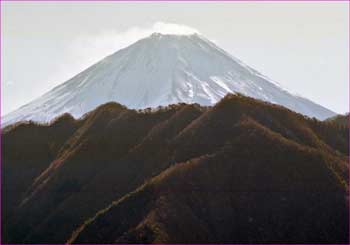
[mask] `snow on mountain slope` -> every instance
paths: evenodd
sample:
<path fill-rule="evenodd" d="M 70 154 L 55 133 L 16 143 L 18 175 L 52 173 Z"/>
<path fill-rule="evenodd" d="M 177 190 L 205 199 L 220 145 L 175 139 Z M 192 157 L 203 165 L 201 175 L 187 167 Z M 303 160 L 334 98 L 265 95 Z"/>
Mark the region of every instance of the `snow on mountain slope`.
<path fill-rule="evenodd" d="M 3 117 L 2 122 L 3 126 L 22 120 L 31 120 L 43 122 L 47 122 L 59 115 L 66 112 L 70 113 L 75 117 L 79 117 L 100 105 L 107 102 L 116 101 L 130 108 L 135 108 L 139 109 L 182 102 L 189 103 L 198 103 L 204 105 L 213 105 L 228 93 L 238 92 L 248 96 L 278 104 L 308 116 L 323 119 L 336 115 L 335 113 L 302 97 L 296 96 L 288 92 L 275 83 L 233 57 L 203 37 L 197 34 L 189 35 L 166 35 L 155 33 L 149 37 L 140 40 L 126 48 L 119 51 L 109 56 L 35 100 L 13 112 Z"/>

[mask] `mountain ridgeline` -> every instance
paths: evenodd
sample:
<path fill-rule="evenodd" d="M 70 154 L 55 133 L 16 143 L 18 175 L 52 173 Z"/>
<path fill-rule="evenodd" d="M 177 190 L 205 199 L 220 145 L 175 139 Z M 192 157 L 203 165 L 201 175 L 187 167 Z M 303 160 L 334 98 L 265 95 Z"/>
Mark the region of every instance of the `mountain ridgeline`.
<path fill-rule="evenodd" d="M 322 120 L 337 114 L 307 99 L 289 92 L 278 84 L 245 64 L 204 37 L 198 34 L 188 35 L 167 35 L 155 33 L 150 36 L 140 40 L 110 55 L 24 106 L 2 117 L 2 126 L 25 120 L 31 120 L 39 122 L 47 122 L 60 115 L 69 112 L 74 118 L 79 118 L 86 113 L 105 103 L 113 101 L 124 105 L 131 109 L 142 109 L 180 103 L 197 103 L 204 106 L 211 106 L 215 104 L 227 94 L 237 92 L 247 96 L 281 105 L 299 113 Z"/>
<path fill-rule="evenodd" d="M 326 121 L 332 123 L 337 124 L 341 126 L 348 127 L 350 126 L 350 114 L 348 113 L 347 113 L 343 115 L 338 115 L 327 119 Z"/>
<path fill-rule="evenodd" d="M 349 181 L 349 127 L 330 122 L 324 122 L 302 116 L 283 107 L 240 95 L 229 94 L 214 106 L 204 107 L 197 104 L 178 104 L 156 109 L 132 110 L 113 102 L 102 105 L 77 120 L 68 114 L 64 114 L 48 124 L 20 123 L 4 128 L 2 135 L 2 243 L 220 243 L 349 243 L 348 185 Z"/>

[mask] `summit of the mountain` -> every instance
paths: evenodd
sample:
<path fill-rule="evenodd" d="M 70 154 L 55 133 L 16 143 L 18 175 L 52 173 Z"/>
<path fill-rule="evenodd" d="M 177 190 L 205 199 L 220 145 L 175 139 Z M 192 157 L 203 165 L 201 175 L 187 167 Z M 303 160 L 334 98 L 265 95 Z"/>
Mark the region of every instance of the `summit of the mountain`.
<path fill-rule="evenodd" d="M 67 112 L 78 118 L 102 104 L 113 101 L 117 102 L 131 109 L 141 109 L 179 103 L 197 103 L 201 105 L 213 105 L 227 94 L 237 92 L 244 95 L 281 105 L 310 117 L 323 119 L 336 115 L 331 111 L 300 96 L 294 95 L 258 72 L 243 63 L 200 34 L 181 35 L 154 33 L 150 36 L 136 42 L 131 45 L 108 56 L 35 100 L 13 112 L 4 116 L 2 122 L 3 126 L 24 120 L 32 120 L 42 122 L 48 122 L 59 115 Z"/>

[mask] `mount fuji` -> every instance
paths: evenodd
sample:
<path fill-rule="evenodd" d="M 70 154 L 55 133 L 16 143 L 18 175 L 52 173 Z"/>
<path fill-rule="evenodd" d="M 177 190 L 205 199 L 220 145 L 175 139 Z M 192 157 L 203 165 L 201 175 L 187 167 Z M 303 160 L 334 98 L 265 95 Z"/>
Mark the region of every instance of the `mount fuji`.
<path fill-rule="evenodd" d="M 228 93 L 240 93 L 244 95 L 281 105 L 310 117 L 315 117 L 321 120 L 335 115 L 335 113 L 305 98 L 292 94 L 277 84 L 232 56 L 199 34 L 185 35 L 175 35 L 154 33 L 149 37 L 142 39 L 127 47 L 105 58 L 38 98 L 16 110 L 2 117 L 2 126 L 25 120 L 31 120 L 41 122 L 47 122 L 64 113 L 69 113 L 78 118 L 102 104 L 107 102 L 114 101 L 133 109 L 142 109 L 150 107 L 164 106 L 181 102 L 188 103 L 197 103 L 203 105 L 213 105 Z"/>

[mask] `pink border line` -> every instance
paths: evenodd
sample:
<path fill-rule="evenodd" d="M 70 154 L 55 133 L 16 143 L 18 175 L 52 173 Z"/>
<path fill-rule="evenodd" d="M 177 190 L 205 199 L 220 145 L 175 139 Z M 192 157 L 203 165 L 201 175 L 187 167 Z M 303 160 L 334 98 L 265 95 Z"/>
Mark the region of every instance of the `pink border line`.
<path fill-rule="evenodd" d="M 350 0 L 0 0 L 0 2 L 163 2 L 167 3 L 172 2 L 210 2 L 214 3 L 227 2 L 242 2 L 240 3 L 251 2 L 255 3 L 262 2 L 350 2 Z"/>
<path fill-rule="evenodd" d="M 2 74 L 2 56 L 1 54 L 0 61 L 0 244 L 2 244 L 2 218 L 1 220 L 2 216 L 2 127 L 1 123 L 2 117 L 2 109 L 1 111 L 2 105 L 2 80 L 1 82 Z M 0 53 L 2 54 L 2 9 L 2 0 L 0 0 Z"/>
<path fill-rule="evenodd" d="M 211 0 L 0 0 L 0 52 L 1 54 L 2 46 L 2 2 L 162 2 L 166 3 L 175 2 L 198 2 L 196 3 L 205 2 L 210 2 L 214 3 L 227 2 L 253 3 L 266 2 L 282 2 L 280 3 L 289 2 L 311 2 L 315 3 L 320 2 L 348 2 L 348 23 L 350 23 L 350 0 L 217 0 L 219 1 Z M 0 245 L 4 244 L 6 243 L 2 243 L 2 219 L 1 221 L 2 213 L 2 151 L 2 128 L 1 124 L 2 114 L 1 106 L 2 102 L 2 95 L 1 97 L 2 89 L 2 83 L 1 79 L 2 75 L 2 57 L 0 57 Z M 350 109 L 350 81 L 348 81 L 348 109 Z M 350 64 L 350 50 L 349 48 L 348 59 Z M 289 244 L 292 245 L 306 245 L 304 244 Z M 261 243 L 255 245 L 269 245 Z M 349 41 L 350 39 L 350 32 L 348 29 L 349 33 Z M 280 245 L 282 244 L 273 243 L 276 245 Z M 53 245 L 62 245 L 60 244 L 50 244 Z M 80 245 L 89 245 L 87 244 L 77 244 Z M 350 68 L 349 70 L 349 79 L 350 77 Z M 350 175 L 350 167 L 349 169 L 349 177 Z M 113 245 L 111 244 L 103 244 L 106 245 Z M 317 245 L 315 244 L 307 244 L 310 245 Z M 35 245 L 33 244 L 26 244 L 29 245 Z M 349 139 L 350 137 L 350 131 L 349 133 Z M 349 187 L 349 193 L 350 191 L 350 185 Z M 47 243 L 42 245 L 48 245 Z M 349 237 L 350 235 L 350 230 L 349 231 Z M 350 224 L 348 228 L 350 229 Z M 239 243 L 235 245 L 240 245 Z M 349 221 L 350 223 L 350 216 Z"/>
<path fill-rule="evenodd" d="M 348 84 L 348 113 L 350 113 L 349 111 L 350 109 L 350 68 L 348 67 L 349 72 L 348 75 L 349 76 L 348 79 L 349 79 Z M 348 2 L 348 25 L 350 25 L 350 5 Z M 350 187 L 349 185 L 348 192 L 348 207 L 350 210 Z M 348 55 L 348 66 L 350 63 L 350 45 L 348 42 L 348 52 L 349 50 Z M 349 228 L 348 226 L 349 238 L 348 236 L 349 240 L 348 240 L 350 243 L 350 215 L 349 218 Z M 348 28 L 348 41 L 350 41 L 350 31 Z M 348 164 L 349 164 L 348 166 L 350 166 L 350 161 L 350 157 L 347 159 L 349 160 Z M 350 176 L 350 167 L 349 168 L 349 175 L 347 176 Z M 349 140 L 350 138 L 350 130 L 349 132 Z M 347 123 L 350 125 L 350 122 Z"/>

